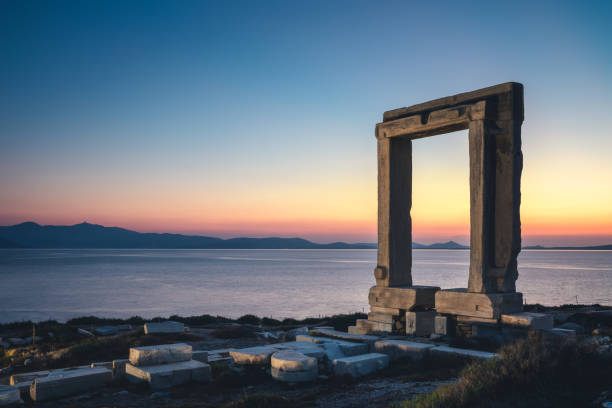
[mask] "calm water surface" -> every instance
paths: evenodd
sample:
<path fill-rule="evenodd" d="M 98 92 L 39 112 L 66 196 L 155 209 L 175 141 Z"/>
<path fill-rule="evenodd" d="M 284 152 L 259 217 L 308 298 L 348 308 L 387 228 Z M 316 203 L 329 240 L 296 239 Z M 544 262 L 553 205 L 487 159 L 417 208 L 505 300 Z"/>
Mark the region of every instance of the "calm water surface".
<path fill-rule="evenodd" d="M 109 317 L 192 315 L 208 314 L 238 317 L 247 313 L 278 318 L 291 317 L 299 318 L 367 310 L 368 288 L 374 284 L 373 271 L 376 261 L 376 250 L 74 250 L 0 250 L 0 322 L 53 319 L 64 320 L 77 316 L 90 315 Z M 519 258 L 519 276 L 517 287 L 524 295 L 527 302 L 555 305 L 578 302 L 612 304 L 612 251 L 523 251 Z M 468 284 L 469 251 L 433 250 L 415 250 L 413 257 L 413 279 L 415 284 L 436 285 L 443 288 L 464 287 Z"/>

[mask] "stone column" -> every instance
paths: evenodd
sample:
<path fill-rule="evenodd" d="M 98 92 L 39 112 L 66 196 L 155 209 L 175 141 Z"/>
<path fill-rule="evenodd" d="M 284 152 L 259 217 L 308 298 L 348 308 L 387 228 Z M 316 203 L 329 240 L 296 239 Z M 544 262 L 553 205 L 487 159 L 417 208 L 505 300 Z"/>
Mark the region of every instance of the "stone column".
<path fill-rule="evenodd" d="M 376 284 L 383 287 L 404 286 L 412 286 L 411 267 L 411 248 L 412 244 L 411 215 L 412 151 L 411 140 L 402 138 L 383 138 L 378 138 L 378 244 L 377 267 L 375 271 Z"/>
<path fill-rule="evenodd" d="M 520 179 L 522 168 L 522 157 L 520 141 L 520 129 L 521 121 L 513 120 L 496 121 L 484 120 L 477 120 L 469 122 L 470 185 L 470 213 L 471 235 L 470 268 L 468 291 L 480 293 L 514 292 L 517 275 L 517 257 L 520 250 Z"/>

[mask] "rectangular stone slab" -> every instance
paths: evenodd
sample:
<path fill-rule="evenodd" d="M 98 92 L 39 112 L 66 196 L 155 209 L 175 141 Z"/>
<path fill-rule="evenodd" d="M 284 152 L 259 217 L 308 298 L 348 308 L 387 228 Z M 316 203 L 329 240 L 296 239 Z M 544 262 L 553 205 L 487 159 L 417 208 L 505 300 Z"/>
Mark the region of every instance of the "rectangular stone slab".
<path fill-rule="evenodd" d="M 368 353 L 368 345 L 364 343 L 358 343 L 335 339 L 328 338 L 324 337 L 319 337 L 307 335 L 300 335 L 296 336 L 296 341 L 308 341 L 317 344 L 333 343 L 338 345 L 340 349 L 345 356 L 351 356 Z"/>
<path fill-rule="evenodd" d="M 130 349 L 129 358 L 131 364 L 137 366 L 146 366 L 170 363 L 175 363 L 184 361 L 188 361 L 192 359 L 192 346 L 182 343 L 176 343 L 178 344 L 156 345 L 152 346 L 136 347 Z"/>
<path fill-rule="evenodd" d="M 20 390 L 17 388 L 12 386 L 0 385 L 0 406 L 8 405 L 13 404 L 20 404 L 23 402 L 20 397 Z"/>
<path fill-rule="evenodd" d="M 501 321 L 504 324 L 542 330 L 551 330 L 554 325 L 553 314 L 522 312 L 522 313 L 508 314 L 502 314 Z"/>
<path fill-rule="evenodd" d="M 342 358 L 333 361 L 332 366 L 334 375 L 338 376 L 349 375 L 353 377 L 358 377 L 370 374 L 374 372 L 388 367 L 389 363 L 389 358 L 386 354 L 376 353 L 371 353 L 362 355 Z"/>
<path fill-rule="evenodd" d="M 280 350 L 292 350 L 297 351 L 309 357 L 313 357 L 317 359 L 322 359 L 325 355 L 324 349 L 311 342 L 307 341 L 292 341 L 294 342 L 277 343 L 273 345 Z"/>
<path fill-rule="evenodd" d="M 206 363 L 207 361 L 208 363 L 208 351 L 200 350 L 193 350 L 192 353 L 192 358 L 195 360 Z"/>
<path fill-rule="evenodd" d="M 35 378 L 46 377 L 51 373 L 47 370 L 42 370 L 44 371 L 40 371 L 24 373 L 15 374 L 11 375 L 9 383 L 11 385 L 15 385 L 19 383 L 26 382 L 32 382 Z"/>
<path fill-rule="evenodd" d="M 170 388 L 170 387 L 186 383 L 190 381 L 203 382 L 207 382 L 211 380 L 212 373 L 210 365 L 194 360 L 175 363 L 150 366 L 142 366 L 138 367 L 131 364 L 126 364 L 126 375 L 132 382 L 146 381 L 153 390 Z"/>
<path fill-rule="evenodd" d="M 19 390 L 20 395 L 22 399 L 27 399 L 29 398 L 31 385 L 33 384 L 33 381 L 26 381 L 28 382 L 23 382 L 10 386 Z M 0 402 L 0 406 L 2 405 Z"/>
<path fill-rule="evenodd" d="M 411 310 L 416 307 L 423 308 L 433 308 L 435 304 L 435 293 L 441 289 L 439 287 L 427 286 L 395 287 L 391 287 L 373 286 L 369 292 L 369 304 L 376 307 L 393 308 L 398 309 Z"/>
<path fill-rule="evenodd" d="M 498 319 L 501 318 L 501 314 L 506 314 L 522 312 L 522 307 L 523 301 L 521 293 L 475 293 L 469 292 L 465 289 L 451 289 L 447 290 L 440 290 L 435 295 L 435 305 L 438 313 Z"/>
<path fill-rule="evenodd" d="M 96 367 L 92 368 L 81 368 L 73 370 L 63 370 L 47 377 L 39 378 L 35 379 L 30 388 L 30 395 L 33 401 L 44 401 L 92 391 L 103 387 L 112 380 L 112 372 L 104 367 Z"/>
<path fill-rule="evenodd" d="M 495 353 L 493 353 L 475 350 L 466 349 L 462 349 L 445 346 L 437 346 L 430 349 L 430 352 L 436 354 L 451 355 L 474 358 L 481 359 L 489 359 L 494 358 L 499 356 Z"/>
<path fill-rule="evenodd" d="M 414 360 L 422 359 L 430 348 L 435 346 L 432 344 L 422 343 L 400 340 L 382 340 L 376 342 L 374 345 L 374 350 L 378 353 L 386 354 L 393 360 L 403 358 L 410 358 Z"/>
<path fill-rule="evenodd" d="M 213 356 L 209 356 L 208 361 L 209 364 L 213 364 L 225 366 L 228 366 L 233 363 L 233 361 L 232 357 L 225 357 L 217 355 L 211 355 Z"/>
<path fill-rule="evenodd" d="M 352 334 L 346 332 L 342 332 L 331 329 L 316 329 L 311 329 L 311 333 L 317 335 L 338 339 L 357 342 L 368 343 L 372 343 L 379 338 L 376 336 Z"/>
<path fill-rule="evenodd" d="M 383 121 L 389 121 L 423 112 L 430 112 L 436 110 L 474 102 L 492 97 L 500 98 L 496 103 L 501 106 L 497 108 L 504 115 L 497 118 L 499 120 L 523 120 L 523 102 L 522 93 L 523 87 L 521 83 L 509 82 L 477 90 L 446 97 L 407 107 L 386 111 L 383 116 Z M 514 97 L 510 100 L 506 95 Z"/>

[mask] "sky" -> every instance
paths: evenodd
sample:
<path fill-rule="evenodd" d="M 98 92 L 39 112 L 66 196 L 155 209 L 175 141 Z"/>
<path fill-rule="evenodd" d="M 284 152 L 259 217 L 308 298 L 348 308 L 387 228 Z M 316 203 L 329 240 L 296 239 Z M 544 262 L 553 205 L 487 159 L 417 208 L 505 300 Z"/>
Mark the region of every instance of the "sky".
<path fill-rule="evenodd" d="M 523 244 L 584 245 L 612 243 L 612 129 L 608 124 L 612 110 L 612 2 L 544 1 L 508 2 L 238 1 L 0 1 L 0 226 L 27 221 L 59 225 L 88 222 L 149 232 L 172 232 L 218 236 L 297 236 L 317 241 L 376 242 L 377 207 L 375 126 L 384 111 L 509 81 L 523 82 L 525 89 L 525 119 L 522 129 L 524 161 L 521 208 Z M 468 243 L 469 227 L 468 144 L 466 131 L 417 140 L 413 144 L 413 240 L 426 243 L 451 239 Z"/>

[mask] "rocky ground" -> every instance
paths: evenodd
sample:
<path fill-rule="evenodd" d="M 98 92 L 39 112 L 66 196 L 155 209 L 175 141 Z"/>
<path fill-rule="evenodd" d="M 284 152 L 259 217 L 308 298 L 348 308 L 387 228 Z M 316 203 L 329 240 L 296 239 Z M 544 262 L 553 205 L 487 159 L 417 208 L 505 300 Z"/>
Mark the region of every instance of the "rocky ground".
<path fill-rule="evenodd" d="M 143 384 L 132 384 L 123 379 L 117 379 L 101 391 L 45 403 L 25 402 L 25 406 L 56 407 L 235 407 L 260 406 L 293 407 L 386 407 L 393 403 L 431 392 L 441 385 L 455 381 L 467 360 L 437 360 L 427 359 L 418 363 L 408 361 L 395 363 L 389 368 L 371 376 L 359 379 L 329 377 L 324 370 L 317 382 L 303 385 L 290 385 L 277 382 L 259 369 L 246 370 L 238 367 L 213 364 L 213 381 L 208 384 L 189 384 L 161 392 L 152 392 Z M 207 317 L 198 322 L 191 318 L 190 332 L 184 333 L 159 335 L 145 335 L 139 321 L 131 321 L 132 328 L 113 335 L 90 337 L 77 329 L 95 332 L 95 327 L 110 324 L 129 324 L 124 321 L 77 320 L 66 323 L 48 322 L 36 324 L 36 336 L 32 345 L 32 323 L 19 323 L 0 326 L 0 334 L 4 348 L 0 355 L 0 384 L 8 384 L 11 374 L 40 370 L 84 365 L 96 362 L 127 358 L 129 349 L 134 346 L 188 342 L 196 350 L 239 348 L 290 340 L 294 329 L 306 325 L 330 325 L 342 330 L 364 315 L 357 314 L 306 321 L 265 322 L 253 316 L 247 316 L 234 321 L 228 319 Z M 526 306 L 529 311 L 546 311 L 555 313 L 557 324 L 573 328 L 604 348 L 610 349 L 612 315 L 608 307 L 591 306 L 587 307 L 544 308 L 538 305 Z M 23 339 L 27 344 L 9 345 L 7 339 Z"/>

